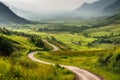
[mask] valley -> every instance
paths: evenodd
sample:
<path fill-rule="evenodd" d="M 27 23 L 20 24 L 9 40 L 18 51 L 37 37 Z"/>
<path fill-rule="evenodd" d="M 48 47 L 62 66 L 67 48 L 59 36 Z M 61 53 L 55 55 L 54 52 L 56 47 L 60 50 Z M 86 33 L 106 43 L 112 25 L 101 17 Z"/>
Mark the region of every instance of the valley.
<path fill-rule="evenodd" d="M 26 61 L 27 59 L 31 62 L 32 61 L 27 58 L 27 53 L 34 51 L 43 51 L 40 53 L 35 55 L 35 57 L 44 61 L 51 62 L 59 65 L 60 64 L 69 65 L 79 67 L 85 69 L 98 75 L 108 80 L 114 80 L 112 79 L 119 80 L 119 67 L 117 70 L 118 71 L 117 73 L 116 70 L 114 70 L 111 72 L 110 66 L 108 69 L 108 66 L 104 64 L 101 60 L 102 58 L 102 61 L 108 58 L 108 60 L 115 59 L 111 56 L 110 58 L 106 57 L 111 55 L 109 54 L 114 54 L 113 56 L 119 56 L 119 23 L 113 23 L 111 24 L 97 28 L 93 28 L 93 27 L 86 29 L 78 33 L 79 32 L 68 32 L 70 31 L 69 29 L 71 28 L 68 28 L 68 31 L 61 31 L 55 30 L 57 29 L 53 27 L 53 30 L 43 31 L 39 31 L 36 29 L 43 28 L 42 26 L 46 25 L 46 27 L 50 25 L 51 24 L 45 24 L 27 25 L 20 25 L 23 26 L 28 26 L 23 29 L 22 27 L 18 29 L 17 27 L 13 29 L 9 27 L 8 30 L 9 28 L 8 32 L 11 33 L 12 36 L 10 37 L 18 37 L 18 39 L 12 38 L 16 41 L 15 44 L 19 45 L 18 42 L 18 40 L 21 45 L 21 47 L 24 46 L 23 43 L 26 47 L 28 44 L 28 48 L 25 51 L 24 53 L 20 51 L 19 53 L 25 54 L 20 56 L 20 60 L 23 56 Z M 32 41 L 36 35 L 37 36 L 40 36 L 40 39 L 45 39 L 49 41 L 51 43 L 57 46 L 61 49 L 60 51 L 50 52 L 47 51 L 52 50 L 52 47 L 46 44 L 45 45 L 36 47 L 35 43 L 30 41 L 28 35 L 31 36 L 33 35 L 34 37 L 30 37 Z M 63 77 L 63 79 L 67 79 L 69 80 L 72 76 L 73 75 L 75 77 L 71 72 L 70 76 L 67 77 L 68 74 L 66 74 L 66 77 L 68 78 Z M 20 37 L 19 39 L 19 36 L 26 36 L 24 37 Z M 55 25 L 58 24 L 59 26 L 59 23 L 55 23 Z M 110 63 L 110 64 L 112 68 L 112 63 Z M 86 22 L 83 24 L 87 24 Z M 42 45 L 41 43 L 37 43 Z M 115 68 L 118 66 L 116 64 L 116 66 Z M 23 47 L 21 50 L 24 49 Z M 25 41 L 26 39 L 28 41 Z M 114 53 L 109 53 L 112 52 Z M 17 53 L 16 56 L 18 55 Z M 63 71 L 62 73 L 64 74 Z M 77 25 L 79 25 L 78 23 Z M 69 27 L 71 27 L 70 25 Z M 5 33 L 4 35 L 6 35 Z M 42 63 L 41 65 L 43 65 Z M 58 78 L 56 79 L 58 80 Z M 108 30 L 110 31 L 107 31 Z M 25 40 L 24 39 L 25 37 Z M 42 48 L 39 48 L 40 47 Z M 105 57 L 102 57 L 103 56 Z M 19 61 L 19 58 L 18 59 Z"/>
<path fill-rule="evenodd" d="M 45 16 L 46 18 L 45 20 L 37 21 L 28 20 L 19 16 L 15 13 L 6 5 L 2 2 L 0 2 L 0 80 L 120 80 L 120 17 L 119 4 L 120 4 L 118 0 L 114 0 L 108 3 L 106 2 L 109 0 L 99 0 L 101 1 L 96 1 L 92 3 L 85 3 L 73 11 L 75 13 L 67 13 L 64 15 L 56 15 L 52 18 Z M 82 12 L 86 13 L 83 17 Z M 34 15 L 35 17 L 39 15 Z"/>

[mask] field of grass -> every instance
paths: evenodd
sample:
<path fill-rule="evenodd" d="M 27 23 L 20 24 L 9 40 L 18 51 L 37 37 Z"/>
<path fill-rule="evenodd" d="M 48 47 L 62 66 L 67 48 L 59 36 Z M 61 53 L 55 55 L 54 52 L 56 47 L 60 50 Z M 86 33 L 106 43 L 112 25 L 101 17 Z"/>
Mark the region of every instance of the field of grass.
<path fill-rule="evenodd" d="M 62 64 L 67 65 L 77 66 L 81 68 L 85 69 L 98 75 L 104 78 L 106 79 L 104 80 L 118 80 L 120 79 L 119 74 L 107 71 L 107 70 L 103 68 L 105 67 L 100 67 L 97 65 L 98 63 L 99 56 L 105 53 L 106 53 L 106 51 L 96 50 L 93 50 L 89 51 L 65 51 L 49 52 L 42 52 L 35 55 L 38 59 L 40 59 L 44 61 L 50 62 L 58 64 Z"/>
<path fill-rule="evenodd" d="M 0 36 L 3 36 L 13 41 L 15 51 L 13 52 L 11 56 L 7 57 L 5 57 L 1 56 L 0 59 L 0 79 L 3 80 L 27 80 L 25 79 L 30 80 L 73 80 L 74 78 L 74 74 L 71 72 L 65 69 L 57 67 L 58 66 L 53 67 L 53 66 L 46 65 L 34 62 L 27 57 L 27 54 L 30 52 L 38 50 L 44 50 L 41 48 L 37 47 L 32 43 L 31 43 L 27 37 L 12 35 L 7 35 L 1 34 Z"/>
<path fill-rule="evenodd" d="M 110 71 L 111 67 L 115 67 L 112 64 L 114 63 L 110 60 L 116 61 L 112 59 L 116 58 L 116 56 L 110 57 L 109 61 L 108 59 L 108 64 L 104 66 L 99 66 L 98 65 L 99 58 L 104 54 L 105 58 L 101 58 L 103 62 L 103 64 L 101 61 L 101 65 L 103 65 L 107 57 L 110 53 L 107 52 L 111 51 L 112 54 L 116 53 L 114 51 L 117 45 L 119 47 L 120 40 L 119 42 L 120 36 L 120 24 L 116 23 L 111 24 L 109 25 L 105 25 L 101 27 L 99 26 L 95 27 L 97 23 L 103 23 L 98 21 L 93 19 L 93 20 L 84 21 L 76 20 L 65 20 L 59 21 L 61 20 L 51 21 L 45 21 L 48 23 L 32 25 L 31 24 L 19 25 L 10 25 L 9 29 L 13 31 L 21 32 L 29 34 L 33 34 L 41 36 L 43 40 L 44 39 L 49 38 L 53 43 L 54 44 L 60 47 L 62 44 L 64 48 L 65 46 L 69 47 L 70 49 L 69 51 L 65 49 L 64 51 L 64 49 L 60 51 L 52 52 L 42 51 L 45 49 L 37 47 L 31 42 L 30 42 L 28 38 L 24 36 L 12 35 L 3 35 L 13 41 L 14 41 L 15 49 L 14 53 L 9 57 L 7 58 L 1 57 L 0 60 L 0 68 L 1 66 L 0 73 L 0 79 L 6 80 L 10 79 L 11 80 L 20 79 L 18 80 L 23 80 L 27 78 L 29 80 L 73 80 L 74 78 L 74 74 L 65 69 L 57 67 L 56 65 L 55 67 L 36 63 L 27 58 L 27 53 L 28 53 L 32 51 L 40 50 L 42 52 L 35 55 L 38 58 L 45 61 L 52 62 L 56 64 L 63 64 L 77 66 L 81 68 L 86 69 L 98 75 L 99 75 L 107 80 L 120 80 L 120 74 L 113 72 Z M 55 41 L 51 39 L 53 36 L 56 40 L 56 42 Z M 43 30 L 46 28 L 50 28 L 49 29 L 48 31 Z M 60 26 L 64 26 L 61 28 L 65 30 L 61 31 Z M 114 71 L 118 69 L 118 67 L 113 70 Z M 71 32 L 72 28 L 74 28 L 73 31 L 72 30 Z M 3 70 L 6 68 L 5 72 Z M 58 30 L 56 29 L 60 29 L 60 31 Z M 118 57 L 117 59 L 119 59 L 119 55 Z M 110 66 L 110 67 L 107 66 L 111 65 Z M 11 74 L 11 75 L 8 74 L 12 73 Z M 85 28 L 82 27 L 87 27 Z M 40 29 L 41 31 L 38 30 Z"/>
<path fill-rule="evenodd" d="M 44 38 L 48 37 L 51 38 L 53 36 L 54 37 L 58 40 L 64 43 L 72 49 L 75 50 L 90 50 L 88 49 L 95 50 L 93 49 L 97 50 L 100 49 L 98 50 L 103 49 L 103 46 L 101 48 L 100 45 L 93 47 L 86 46 L 88 45 L 88 43 L 94 42 L 92 41 L 96 40 L 96 38 L 90 37 L 85 37 L 83 34 L 79 33 L 71 34 L 66 32 L 62 33 L 56 33 L 52 34 L 54 33 L 51 33 L 47 32 L 49 33 L 42 32 L 38 32 L 31 30 L 24 30 L 20 29 L 22 30 L 16 30 L 19 32 L 23 32 L 33 34 L 41 35 L 43 39 Z M 76 42 L 80 42 L 82 44 L 76 44 Z M 106 46 L 107 48 L 107 44 L 104 44 L 105 48 Z M 104 45 L 102 44 L 100 44 L 102 45 Z M 111 46 L 113 46 L 112 44 Z"/>
<path fill-rule="evenodd" d="M 52 53 L 50 52 L 42 52 L 36 55 L 36 57 L 42 60 L 55 63 L 57 64 L 61 64 L 72 65 L 77 66 L 81 68 L 86 69 L 94 73 L 96 73 L 101 76 L 107 80 L 120 80 L 119 74 L 117 73 L 112 72 L 111 73 L 112 69 L 110 71 L 107 69 L 105 69 L 109 67 L 99 66 L 98 67 L 98 62 L 97 62 L 100 56 L 103 54 L 109 55 L 110 50 L 114 55 L 115 52 L 113 51 L 116 45 L 119 47 L 119 43 L 113 44 L 115 43 L 99 43 L 95 44 L 92 46 L 88 46 L 89 43 L 91 43 L 96 40 L 100 38 L 106 39 L 106 38 L 111 40 L 114 39 L 119 40 L 120 33 L 118 32 L 120 31 L 119 27 L 120 25 L 118 24 L 109 24 L 111 25 L 103 26 L 103 27 L 87 29 L 79 33 L 76 33 L 72 34 L 68 32 L 59 32 L 55 33 L 47 32 L 48 33 L 42 32 L 34 32 L 33 30 L 33 33 L 38 34 L 43 34 L 43 38 L 48 37 L 50 38 L 52 36 L 56 38 L 58 40 L 64 43 L 71 48 L 72 51 L 60 51 Z M 85 36 L 84 33 L 88 33 L 88 36 Z M 76 44 L 75 42 L 80 42 L 80 44 Z M 94 51 L 98 51 L 99 52 L 94 52 Z M 111 62 L 110 64 L 112 64 Z"/>
<path fill-rule="evenodd" d="M 28 28 L 14 29 L 14 31 L 23 32 L 31 34 L 36 34 L 42 36 L 42 38 L 50 37 L 53 36 L 58 40 L 64 43 L 72 49 L 75 50 L 94 50 L 109 49 L 114 47 L 114 44 L 108 43 L 95 44 L 94 46 L 88 46 L 89 43 L 91 43 L 96 40 L 102 37 L 108 37 L 110 40 L 111 38 L 114 39 L 115 37 L 118 38 L 120 34 L 119 31 L 120 31 L 119 27 L 120 25 L 118 24 L 111 24 L 106 26 L 95 28 L 86 29 L 80 32 L 76 33 L 70 33 L 66 31 L 64 32 L 56 32 L 58 31 L 54 32 L 51 31 L 47 32 L 41 31 L 37 31 L 38 28 L 48 27 L 52 27 L 53 23 L 52 26 L 49 22 L 49 24 L 44 24 L 30 25 L 26 25 L 27 27 Z M 68 22 L 63 22 L 60 24 L 65 24 L 69 22 L 69 23 L 69 26 L 71 22 L 68 21 Z M 73 21 L 74 24 L 77 21 Z M 89 24 L 85 22 L 84 24 Z M 92 25 L 92 23 L 90 22 L 88 23 L 91 23 L 91 27 Z M 82 23 L 84 22 L 81 22 L 78 24 Z M 86 33 L 87 35 L 87 36 L 85 35 Z M 80 42 L 79 44 L 77 43 Z M 95 23 L 97 23 L 96 21 Z M 78 25 L 77 23 L 76 25 Z M 56 26 L 57 28 L 57 25 Z"/>
<path fill-rule="evenodd" d="M 68 70 L 57 67 L 50 66 L 36 63 L 34 62 L 32 62 L 28 59 L 18 59 L 14 61 L 11 62 L 11 59 L 6 59 L 0 58 L 0 79 L 3 80 L 27 80 L 25 79 L 30 80 L 62 80 L 60 79 L 65 80 L 72 80 L 74 79 L 74 75 L 70 72 Z"/>

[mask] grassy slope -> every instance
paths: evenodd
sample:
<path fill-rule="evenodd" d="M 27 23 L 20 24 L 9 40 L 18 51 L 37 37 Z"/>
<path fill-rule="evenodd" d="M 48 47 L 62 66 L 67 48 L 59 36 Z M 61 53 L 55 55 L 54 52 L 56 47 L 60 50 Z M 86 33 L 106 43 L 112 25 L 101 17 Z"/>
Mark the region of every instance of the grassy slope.
<path fill-rule="evenodd" d="M 116 37 L 110 37 L 111 38 L 115 38 L 119 37 L 120 28 L 120 24 L 118 23 L 112 23 L 112 24 L 105 26 L 97 28 L 93 28 L 82 31 L 84 32 L 88 32 L 90 37 L 85 37 L 81 34 L 77 35 L 77 34 L 72 35 L 68 33 L 67 34 L 63 33 L 62 35 L 62 33 L 56 34 L 50 34 L 47 36 L 53 36 L 57 39 L 61 41 L 70 46 L 73 50 L 90 50 L 90 49 L 94 51 L 95 50 L 107 49 L 108 51 L 114 49 L 112 48 L 116 45 L 110 44 L 98 44 L 98 49 L 96 45 L 95 48 L 88 48 L 87 46 L 83 46 L 85 45 L 89 42 L 91 42 L 95 40 L 96 39 L 92 37 L 94 36 L 98 36 L 99 37 L 104 36 L 108 35 L 107 36 L 111 35 L 112 32 L 114 34 L 112 35 Z M 35 56 L 41 59 L 45 60 L 49 62 L 55 62 L 57 64 L 66 64 L 71 65 L 78 66 L 80 67 L 88 70 L 98 74 L 102 76 L 107 80 L 120 80 L 119 74 L 116 74 L 108 71 L 103 68 L 105 67 L 100 67 L 96 66 L 97 61 L 101 53 L 102 52 L 95 54 L 93 53 L 95 52 L 88 53 L 90 54 L 94 54 L 91 56 L 87 56 L 83 54 L 84 55 L 82 55 L 78 53 L 80 55 L 76 56 L 71 56 L 70 52 L 64 52 L 69 54 L 65 55 L 60 52 L 56 52 L 55 54 L 51 53 L 48 53 L 44 52 L 46 53 L 41 53 Z M 71 44 L 71 39 L 73 39 L 73 41 L 79 41 L 81 39 L 83 40 L 82 45 L 81 47 L 81 45 L 77 45 Z M 84 54 L 85 51 L 83 51 Z M 54 56 L 54 57 L 51 56 L 55 55 Z M 106 53 L 105 51 L 104 53 Z"/>
<path fill-rule="evenodd" d="M 73 51 L 74 52 L 68 51 L 58 51 L 53 53 L 43 52 L 35 55 L 36 57 L 45 61 L 52 62 L 58 64 L 63 64 L 77 66 L 84 69 L 88 69 L 87 70 L 92 72 L 103 77 L 104 78 L 106 79 L 104 80 L 118 80 L 120 79 L 119 74 L 116 74 L 108 71 L 101 67 L 98 67 L 97 64 L 96 64 L 100 54 L 103 52 L 99 51 L 96 51 L 92 50 L 90 51 L 79 51 L 81 52 Z M 103 51 L 104 54 L 106 51 Z"/>
<path fill-rule="evenodd" d="M 1 56 L 0 59 L 0 79 L 5 80 L 13 80 L 17 79 L 22 80 L 49 80 L 47 79 L 52 80 L 71 80 L 69 79 L 73 80 L 74 76 L 72 73 L 65 69 L 62 69 L 58 67 L 54 67 L 46 65 L 40 64 L 37 63 L 32 61 L 29 58 L 28 60 L 27 53 L 30 51 L 38 49 L 36 50 L 42 50 L 42 48 L 39 48 L 35 46 L 28 40 L 28 38 L 20 36 L 13 35 L 9 36 L 5 35 L 4 36 L 9 38 L 10 39 L 14 41 L 14 45 L 16 46 L 15 49 L 14 54 L 7 58 Z M 63 76 L 64 74 L 64 78 Z"/>
<path fill-rule="evenodd" d="M 36 34 L 40 35 L 44 38 L 48 36 L 48 37 L 53 36 L 57 39 L 61 41 L 71 47 L 73 51 L 76 50 L 82 51 L 84 52 L 83 53 L 90 50 L 93 51 L 93 52 L 89 52 L 91 56 L 86 55 L 82 54 L 79 54 L 79 51 L 78 54 L 80 55 L 76 56 L 71 56 L 71 54 L 69 54 L 65 55 L 60 52 L 57 52 L 55 55 L 54 53 L 54 57 L 52 57 L 53 55 L 52 53 L 46 53 L 46 52 L 42 54 L 35 56 L 41 59 L 45 60 L 49 62 L 55 62 L 57 64 L 61 63 L 62 64 L 66 64 L 78 66 L 91 71 L 99 74 L 105 78 L 107 80 L 120 80 L 119 74 L 116 74 L 105 70 L 101 67 L 96 66 L 96 64 L 95 64 L 97 60 L 101 53 L 102 52 L 95 54 L 94 54 L 94 50 L 104 50 L 102 49 L 112 50 L 115 45 L 113 44 L 105 44 L 107 43 L 100 44 L 96 45 L 98 46 L 90 47 L 86 46 L 87 44 L 88 43 L 93 41 L 97 39 L 92 37 L 96 36 L 99 37 L 108 35 L 107 36 L 111 35 L 112 32 L 114 36 L 117 35 L 119 35 L 120 30 L 119 25 L 120 27 L 119 20 L 116 21 L 109 25 L 97 28 L 93 28 L 89 29 L 83 31 L 78 34 L 70 34 L 65 32 L 63 33 L 49 33 L 39 32 L 35 32 L 35 28 L 36 29 L 38 28 L 41 27 L 48 27 L 49 25 L 50 24 L 38 25 L 37 24 L 37 28 L 36 27 L 36 25 L 26 25 L 31 27 L 29 28 L 32 28 L 32 30 L 30 29 L 25 30 L 21 29 L 22 30 L 18 30 L 16 31 L 26 32 L 26 33 L 28 32 L 32 34 Z M 68 20 L 68 22 L 64 24 L 66 25 L 70 25 L 75 26 L 73 25 L 81 26 L 81 23 L 78 21 L 74 21 L 70 22 L 73 24 L 68 24 L 70 23 Z M 74 42 L 81 40 L 82 41 L 82 45 L 76 45 L 72 43 L 71 42 L 72 38 Z M 92 25 L 98 23 L 96 19 L 95 23 L 93 20 L 91 24 L 91 22 L 87 22 L 87 25 Z M 83 33 L 85 32 L 89 33 L 89 37 L 85 37 L 82 33 Z M 86 24 L 86 21 L 85 24 L 83 20 L 82 24 L 83 23 L 82 25 Z M 72 53 L 70 52 L 64 52 L 67 53 Z M 83 51 L 84 49 L 86 51 Z M 120 36 L 115 36 L 118 37 Z M 57 54 L 60 53 L 59 55 Z M 62 21 L 61 23 L 63 23 Z M 104 53 L 106 53 L 105 51 Z"/>

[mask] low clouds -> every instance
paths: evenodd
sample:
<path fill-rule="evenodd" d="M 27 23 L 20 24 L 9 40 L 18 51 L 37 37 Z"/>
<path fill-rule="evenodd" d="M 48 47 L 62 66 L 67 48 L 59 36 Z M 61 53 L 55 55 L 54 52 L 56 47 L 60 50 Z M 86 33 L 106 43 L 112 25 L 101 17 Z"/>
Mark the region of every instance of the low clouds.
<path fill-rule="evenodd" d="M 0 0 L 7 3 L 11 5 L 20 9 L 26 10 L 38 13 L 45 12 L 50 12 L 65 11 L 71 11 L 79 6 L 85 2 L 92 2 L 96 0 Z"/>

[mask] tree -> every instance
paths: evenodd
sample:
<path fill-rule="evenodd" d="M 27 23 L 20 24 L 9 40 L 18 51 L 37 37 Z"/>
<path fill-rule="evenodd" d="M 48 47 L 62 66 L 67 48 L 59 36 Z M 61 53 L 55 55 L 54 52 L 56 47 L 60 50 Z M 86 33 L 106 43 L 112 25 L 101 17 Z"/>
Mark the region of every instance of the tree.
<path fill-rule="evenodd" d="M 37 38 L 35 42 L 35 45 L 39 47 L 44 47 L 44 44 L 42 40 L 40 39 L 42 38 Z"/>

